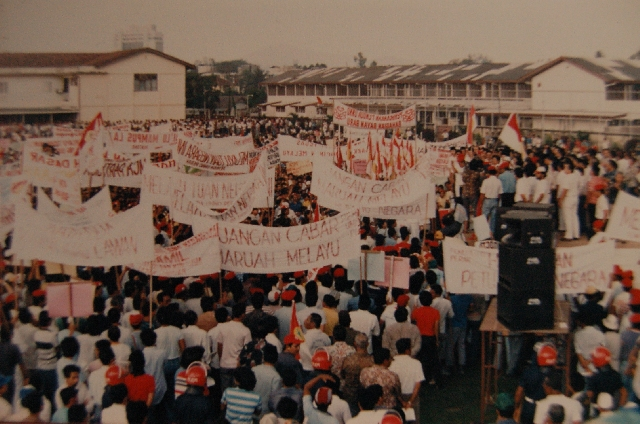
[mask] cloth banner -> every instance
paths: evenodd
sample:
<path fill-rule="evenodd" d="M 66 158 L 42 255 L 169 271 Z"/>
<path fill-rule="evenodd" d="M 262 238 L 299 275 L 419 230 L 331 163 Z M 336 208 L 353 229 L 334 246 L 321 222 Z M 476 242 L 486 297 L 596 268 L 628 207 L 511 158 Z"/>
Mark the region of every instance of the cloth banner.
<path fill-rule="evenodd" d="M 15 204 L 21 194 L 24 196 L 25 190 L 27 185 L 26 180 L 19 176 L 17 177 L 0 177 L 0 245 L 4 247 L 4 243 L 7 236 L 14 228 L 15 222 Z"/>
<path fill-rule="evenodd" d="M 409 290 L 410 258 L 405 258 L 389 256 L 384 256 L 384 280 L 375 281 L 376 286 L 405 289 Z"/>
<path fill-rule="evenodd" d="M 107 131 L 107 148 L 112 151 L 131 154 L 134 153 L 139 153 L 143 151 L 163 149 L 167 150 L 177 145 L 180 138 L 180 134 L 176 132 L 146 132 L 120 131 L 111 129 Z"/>
<path fill-rule="evenodd" d="M 446 290 L 451 293 L 464 294 L 473 294 L 496 295 L 498 280 L 498 250 L 468 246 L 458 239 L 446 237 L 443 243 L 443 250 L 444 270 L 446 277 Z"/>
<path fill-rule="evenodd" d="M 337 101 L 335 101 L 333 111 L 333 123 L 349 127 L 367 129 L 386 129 L 416 126 L 416 110 L 415 105 L 398 112 L 390 114 L 380 115 L 364 112 L 345 105 Z"/>
<path fill-rule="evenodd" d="M 50 318 L 65 317 L 87 317 L 93 314 L 93 299 L 95 296 L 95 287 L 92 282 L 76 282 L 72 283 L 52 283 L 47 285 L 47 307 Z"/>
<path fill-rule="evenodd" d="M 17 258 L 27 260 L 37 259 L 74 265 L 97 266 L 110 266 L 133 262 L 149 261 L 153 259 L 153 228 L 151 216 L 151 204 L 146 202 L 102 221 L 95 222 L 93 216 L 102 212 L 89 207 L 71 220 L 61 210 L 58 215 L 51 213 L 46 214 L 32 208 L 30 203 L 22 201 L 16 204 L 16 218 L 13 242 L 13 249 Z M 46 196 L 39 196 L 39 206 L 49 201 Z"/>
<path fill-rule="evenodd" d="M 291 161 L 310 160 L 313 156 L 318 155 L 325 157 L 332 158 L 334 157 L 334 149 L 329 146 L 327 146 L 299 139 L 286 135 L 279 135 L 277 140 L 280 156 L 280 160 L 284 162 Z"/>
<path fill-rule="evenodd" d="M 39 138 L 29 139 L 24 143 L 23 166 L 23 170 L 24 174 L 32 184 L 43 187 L 51 187 L 54 183 L 54 177 L 77 178 L 80 164 L 79 159 L 75 154 L 80 142 L 80 137 L 65 137 L 61 138 Z"/>
<path fill-rule="evenodd" d="M 144 170 L 148 163 L 147 155 L 138 154 L 126 155 L 126 157 L 120 160 L 116 160 L 108 158 L 103 161 L 102 173 L 104 180 L 104 185 L 118 186 L 123 187 L 132 187 L 141 188 Z"/>
<path fill-rule="evenodd" d="M 290 162 L 286 163 L 286 170 L 287 174 L 291 174 L 295 176 L 299 176 L 311 173 L 313 170 L 313 162 L 308 160 L 296 160 L 298 161 Z"/>
<path fill-rule="evenodd" d="M 0 177 L 10 177 L 20 175 L 22 172 L 22 159 L 24 142 L 7 138 L 0 138 Z"/>
<path fill-rule="evenodd" d="M 220 271 L 220 255 L 217 223 L 203 232 L 198 232 L 188 239 L 176 245 L 168 247 L 154 245 L 154 261 L 130 264 L 127 266 L 149 275 L 165 277 L 186 277 L 196 275 L 212 274 Z"/>
<path fill-rule="evenodd" d="M 422 202 L 426 199 L 427 187 L 430 182 L 424 164 L 415 167 L 400 177 L 389 181 L 379 181 L 362 178 L 352 175 L 334 166 L 330 160 L 320 157 L 314 157 L 314 174 L 310 191 L 317 196 L 320 205 L 339 211 L 364 206 L 371 208 L 376 208 L 390 206 L 408 205 L 418 201 Z"/>
<path fill-rule="evenodd" d="M 613 271 L 614 257 L 620 249 L 616 252 L 614 241 L 592 244 L 576 247 L 556 247 L 556 270 L 555 274 L 556 286 L 556 294 L 573 294 L 584 293 L 589 286 L 593 286 L 597 289 L 604 292 L 609 290 L 610 275 Z"/>
<path fill-rule="evenodd" d="M 221 138 L 210 138 L 189 139 L 178 136 L 177 144 L 174 148 L 174 157 L 179 165 L 183 165 L 203 170 L 232 173 L 248 173 L 250 170 L 250 162 L 251 154 L 255 149 L 253 143 L 253 135 L 242 137 L 237 136 Z"/>
<path fill-rule="evenodd" d="M 84 131 L 83 129 L 71 128 L 63 126 L 53 126 L 52 131 L 54 137 L 81 137 Z"/>
<path fill-rule="evenodd" d="M 416 201 L 406 205 L 373 207 L 363 206 L 358 207 L 361 216 L 366 216 L 371 218 L 384 219 L 411 220 L 415 220 L 422 222 L 428 219 L 436 217 L 436 201 L 435 184 L 429 182 L 427 185 L 427 193 L 425 198 L 416 200 Z"/>
<path fill-rule="evenodd" d="M 96 225 L 107 220 L 114 215 L 112 208 L 111 198 L 108 188 L 104 188 L 85 203 L 77 207 L 66 206 L 64 208 L 58 208 L 46 195 L 41 189 L 38 193 L 38 211 L 39 215 L 50 221 L 65 226 L 71 226 L 75 227 Z"/>
<path fill-rule="evenodd" d="M 632 196 L 622 191 L 619 191 L 615 202 L 613 206 L 610 219 L 608 221 L 605 233 L 607 236 L 616 239 L 640 242 L 640 198 Z"/>
<path fill-rule="evenodd" d="M 304 225 L 288 227 L 267 227 L 219 222 L 219 236 L 221 252 L 221 269 L 246 273 L 269 273 L 292 272 L 309 269 L 347 260 L 360 254 L 359 219 L 357 210 L 350 210 L 320 221 Z"/>

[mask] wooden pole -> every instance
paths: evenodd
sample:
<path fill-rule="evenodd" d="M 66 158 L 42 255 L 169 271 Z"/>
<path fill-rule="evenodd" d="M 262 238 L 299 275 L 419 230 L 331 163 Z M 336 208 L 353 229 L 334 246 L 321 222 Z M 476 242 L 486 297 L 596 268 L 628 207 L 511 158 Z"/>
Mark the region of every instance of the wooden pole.
<path fill-rule="evenodd" d="M 150 328 L 154 328 L 153 327 L 152 317 L 153 313 L 153 266 L 151 262 L 150 269 L 150 283 L 149 304 L 149 324 Z"/>
<path fill-rule="evenodd" d="M 359 275 L 360 285 L 360 292 L 359 290 L 360 295 L 362 295 L 363 285 L 362 280 L 363 282 L 363 265 L 362 256 L 360 256 L 359 259 L 360 271 Z"/>

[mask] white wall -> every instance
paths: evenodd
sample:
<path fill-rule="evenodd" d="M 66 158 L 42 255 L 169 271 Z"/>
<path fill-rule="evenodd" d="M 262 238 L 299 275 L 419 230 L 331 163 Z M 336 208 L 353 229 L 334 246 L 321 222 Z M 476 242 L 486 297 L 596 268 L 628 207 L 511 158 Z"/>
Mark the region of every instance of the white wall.
<path fill-rule="evenodd" d="M 76 110 L 78 106 L 76 88 L 70 87 L 69 93 L 61 93 L 64 85 L 64 78 L 60 76 L 40 75 L 42 76 L 4 76 L 0 75 L 0 82 L 5 82 L 7 85 L 7 92 L 0 95 L 0 108 L 5 109 L 30 109 L 34 108 L 43 109 L 67 109 L 71 111 Z"/>

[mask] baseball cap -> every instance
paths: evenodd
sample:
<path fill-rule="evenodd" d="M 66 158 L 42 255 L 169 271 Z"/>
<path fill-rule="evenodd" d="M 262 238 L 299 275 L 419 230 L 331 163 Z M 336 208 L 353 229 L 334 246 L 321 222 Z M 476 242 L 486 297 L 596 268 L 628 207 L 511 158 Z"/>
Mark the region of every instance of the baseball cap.
<path fill-rule="evenodd" d="M 317 405 L 328 405 L 331 403 L 332 397 L 332 391 L 329 387 L 323 386 L 325 387 L 320 387 L 316 392 L 314 400 Z"/>
<path fill-rule="evenodd" d="M 112 386 L 123 383 L 124 379 L 123 370 L 117 365 L 112 365 L 106 370 L 105 377 L 107 385 Z"/>
<path fill-rule="evenodd" d="M 184 284 L 180 284 L 176 286 L 174 291 L 175 293 L 175 295 L 177 295 L 181 293 L 187 289 L 186 285 Z"/>
<path fill-rule="evenodd" d="M 591 354 L 592 363 L 598 368 L 602 367 L 606 365 L 610 362 L 611 358 L 611 353 L 606 347 L 602 346 L 597 346 Z"/>
<path fill-rule="evenodd" d="M 186 371 L 186 384 L 192 386 L 204 387 L 206 385 L 207 377 L 207 372 L 205 366 L 200 362 L 195 362 L 190 364 Z"/>
<path fill-rule="evenodd" d="M 143 319 L 143 315 L 138 313 L 139 314 L 131 314 L 129 317 L 129 321 L 132 326 L 135 326 L 140 325 Z"/>
<path fill-rule="evenodd" d="M 38 289 L 34 291 L 33 290 L 32 296 L 35 297 L 42 297 L 46 296 L 46 291 L 43 289 Z"/>
<path fill-rule="evenodd" d="M 555 366 L 557 359 L 557 352 L 554 346 L 547 343 L 543 343 L 539 348 L 537 354 L 537 359 L 538 365 L 543 367 L 550 366 Z"/>
<path fill-rule="evenodd" d="M 401 295 L 397 297 L 397 305 L 400 307 L 405 307 L 407 306 L 410 299 L 408 295 L 404 294 Z"/>
<path fill-rule="evenodd" d="M 296 295 L 296 291 L 294 290 L 285 290 L 282 294 L 281 296 L 282 300 L 287 301 L 293 301 Z"/>
<path fill-rule="evenodd" d="M 509 408 L 513 408 L 515 405 L 513 396 L 507 393 L 503 392 L 502 392 L 498 394 L 495 402 L 495 408 L 501 411 L 508 410 Z"/>
<path fill-rule="evenodd" d="M 602 320 L 602 323 L 604 327 L 608 329 L 613 331 L 617 331 L 619 328 L 619 324 L 617 316 L 613 314 L 609 314 L 606 318 Z"/>
<path fill-rule="evenodd" d="M 327 371 L 331 369 L 332 362 L 329 354 L 325 350 L 319 349 L 313 354 L 312 360 L 312 365 L 314 369 L 319 370 Z"/>

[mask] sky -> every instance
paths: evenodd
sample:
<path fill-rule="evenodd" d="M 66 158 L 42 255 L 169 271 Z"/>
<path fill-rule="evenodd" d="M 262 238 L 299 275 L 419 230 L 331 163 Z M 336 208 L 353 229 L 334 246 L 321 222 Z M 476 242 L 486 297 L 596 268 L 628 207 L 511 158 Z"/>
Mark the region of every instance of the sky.
<path fill-rule="evenodd" d="M 358 52 L 382 65 L 434 64 L 481 54 L 494 62 L 519 63 L 568 56 L 591 58 L 600 50 L 609 59 L 626 59 L 640 49 L 640 0 L 311 0 L 21 0 L 0 0 L 0 52 L 102 52 L 116 50 L 115 35 L 133 25 L 144 26 L 154 24 L 164 36 L 164 52 L 189 62 L 211 58 L 216 61 L 243 59 L 262 67 L 324 63 L 329 66 L 355 66 L 353 58 Z"/>

